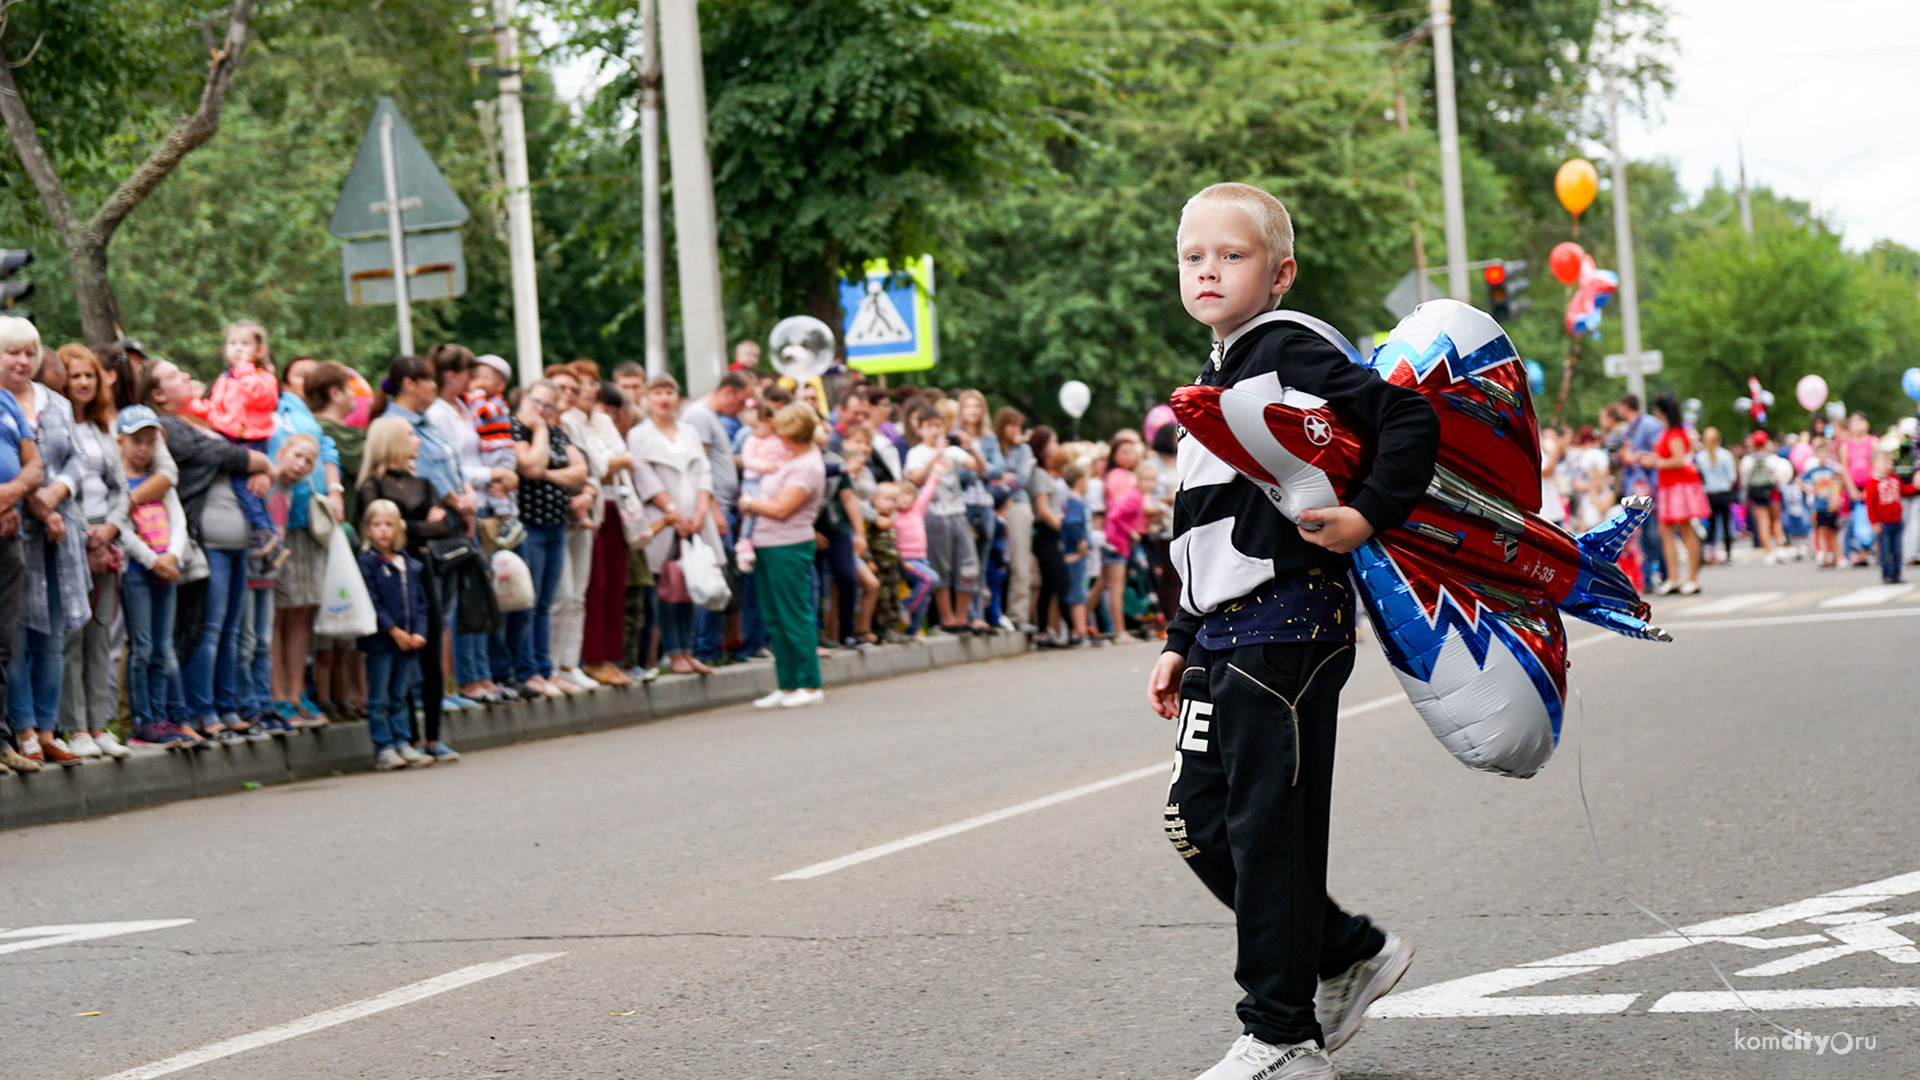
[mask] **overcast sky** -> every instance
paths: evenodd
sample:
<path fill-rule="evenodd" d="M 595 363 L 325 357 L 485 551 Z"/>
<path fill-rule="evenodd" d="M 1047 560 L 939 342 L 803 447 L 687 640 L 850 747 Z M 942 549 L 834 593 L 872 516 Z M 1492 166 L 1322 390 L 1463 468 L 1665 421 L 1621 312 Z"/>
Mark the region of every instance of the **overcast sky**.
<path fill-rule="evenodd" d="M 1920 249 L 1920 0 L 1668 0 L 1678 50 L 1675 90 L 1649 121 L 1623 116 L 1625 151 L 1633 158 L 1667 157 L 1677 163 L 1683 183 L 1696 194 L 1720 171 L 1731 185 L 1736 173 L 1735 128 L 1744 125 L 1748 179 L 1823 207 L 1850 247 L 1863 248 L 1883 236 Z M 556 72 L 557 89 L 565 96 L 581 95 L 596 81 L 592 62 L 576 62 Z"/>
<path fill-rule="evenodd" d="M 1744 124 L 1748 180 L 1817 204 L 1845 231 L 1848 247 L 1861 248 L 1884 236 L 1920 249 L 1920 0 L 1668 0 L 1679 50 L 1674 93 L 1648 123 L 1623 118 L 1625 152 L 1632 158 L 1666 157 L 1678 163 L 1683 183 L 1695 193 L 1710 183 L 1717 169 L 1731 186 L 1736 174 L 1735 128 Z"/>

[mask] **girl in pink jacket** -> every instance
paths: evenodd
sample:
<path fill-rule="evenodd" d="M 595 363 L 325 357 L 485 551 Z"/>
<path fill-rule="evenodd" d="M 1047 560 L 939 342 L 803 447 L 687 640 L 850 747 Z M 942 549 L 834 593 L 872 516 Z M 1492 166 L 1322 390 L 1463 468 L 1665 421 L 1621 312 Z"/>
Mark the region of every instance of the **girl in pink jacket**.
<path fill-rule="evenodd" d="M 263 326 L 250 320 L 239 320 L 228 325 L 225 338 L 226 371 L 216 379 L 205 398 L 190 404 L 191 411 L 204 418 L 212 429 L 233 443 L 266 454 L 274 428 L 280 391 Z M 249 554 L 263 561 L 267 569 L 276 569 L 288 555 L 260 496 L 248 486 L 249 477 L 238 476 L 231 479 L 233 492 L 251 531 Z M 256 474 L 269 483 L 273 478 L 267 474 Z"/>

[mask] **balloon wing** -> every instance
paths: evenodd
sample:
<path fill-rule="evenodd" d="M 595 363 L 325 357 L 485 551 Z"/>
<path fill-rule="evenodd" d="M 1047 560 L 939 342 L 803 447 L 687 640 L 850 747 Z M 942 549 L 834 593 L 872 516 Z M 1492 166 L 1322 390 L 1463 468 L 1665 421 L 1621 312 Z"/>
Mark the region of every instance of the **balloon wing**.
<path fill-rule="evenodd" d="M 1525 389 L 1525 368 L 1496 322 L 1464 304 L 1445 299 L 1420 305 L 1379 349 L 1368 365 L 1388 380 L 1417 390 L 1432 402 L 1443 426 L 1433 481 L 1405 524 L 1373 538 L 1352 554 L 1356 588 L 1401 683 L 1432 730 L 1455 756 L 1471 767 L 1518 777 L 1532 776 L 1549 758 L 1560 728 L 1565 691 L 1565 613 L 1631 637 L 1670 640 L 1648 621 L 1649 609 L 1615 559 L 1653 507 L 1646 497 L 1629 498 L 1602 524 L 1577 538 L 1538 516 L 1541 493 L 1537 424 Z M 1173 394 L 1172 407 L 1187 433 L 1256 485 L 1292 521 L 1308 508 L 1332 505 L 1349 497 L 1371 454 L 1371 434 L 1338 408 L 1270 378 L 1231 388 L 1185 386 Z"/>

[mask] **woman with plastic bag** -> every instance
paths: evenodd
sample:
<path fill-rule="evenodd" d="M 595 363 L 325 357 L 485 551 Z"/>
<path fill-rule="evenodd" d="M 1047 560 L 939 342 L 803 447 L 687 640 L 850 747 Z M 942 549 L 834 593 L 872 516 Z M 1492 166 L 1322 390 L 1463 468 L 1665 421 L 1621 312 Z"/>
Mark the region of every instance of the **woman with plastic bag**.
<path fill-rule="evenodd" d="M 678 563 L 684 546 L 696 537 L 714 553 L 721 551 L 708 457 L 694 430 L 677 422 L 681 399 L 678 382 L 664 373 L 647 382 L 641 402 L 646 418 L 628 432 L 628 447 L 637 469 L 650 468 L 667 496 L 667 505 L 649 504 L 649 516 L 679 515 L 671 529 L 662 529 L 646 546 L 649 565 L 659 582 L 656 595 L 656 622 L 660 629 L 662 653 L 674 673 L 711 674 L 711 669 L 695 658 L 695 605 L 686 589 L 684 575 Z"/>
<path fill-rule="evenodd" d="M 810 407 L 796 403 L 785 406 L 774 416 L 773 428 L 791 457 L 763 479 L 759 494 L 742 497 L 739 510 L 756 517 L 753 527 L 756 556 L 755 584 L 776 663 L 777 690 L 755 701 L 756 708 L 808 706 L 824 702 L 816 639 L 818 618 L 812 585 L 815 520 L 823 500 L 826 483 L 824 460 L 813 439 L 819 416 Z"/>

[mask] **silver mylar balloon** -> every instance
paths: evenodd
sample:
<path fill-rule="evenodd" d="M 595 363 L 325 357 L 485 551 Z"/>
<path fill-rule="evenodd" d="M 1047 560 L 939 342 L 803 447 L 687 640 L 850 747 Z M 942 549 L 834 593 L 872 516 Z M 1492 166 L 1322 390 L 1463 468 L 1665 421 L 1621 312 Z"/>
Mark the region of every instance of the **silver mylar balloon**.
<path fill-rule="evenodd" d="M 786 318 L 777 323 L 770 334 L 769 347 L 774 368 L 781 374 L 798 382 L 804 382 L 826 374 L 835 367 L 835 338 L 832 330 L 825 322 L 810 316 L 800 315 Z"/>

